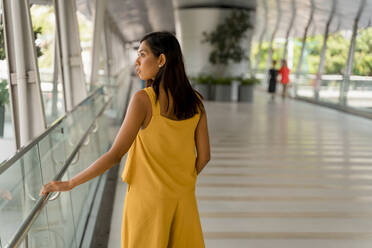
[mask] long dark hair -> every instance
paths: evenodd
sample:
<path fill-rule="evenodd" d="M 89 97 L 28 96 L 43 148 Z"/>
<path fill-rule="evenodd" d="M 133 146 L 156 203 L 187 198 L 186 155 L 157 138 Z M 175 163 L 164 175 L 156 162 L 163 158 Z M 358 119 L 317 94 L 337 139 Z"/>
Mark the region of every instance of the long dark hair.
<path fill-rule="evenodd" d="M 160 83 L 162 82 L 168 100 L 167 111 L 169 108 L 169 100 L 168 89 L 170 92 L 174 102 L 173 112 L 174 116 L 179 120 L 191 118 L 196 114 L 203 110 L 203 105 L 197 94 L 192 87 L 186 75 L 184 65 L 181 49 L 179 43 L 174 35 L 169 32 L 154 32 L 147 34 L 142 38 L 140 42 L 145 41 L 156 58 L 163 54 L 166 56 L 166 62 L 159 70 L 154 80 L 148 80 L 147 85 L 152 86 L 156 94 L 156 100 L 159 100 L 159 95 Z"/>

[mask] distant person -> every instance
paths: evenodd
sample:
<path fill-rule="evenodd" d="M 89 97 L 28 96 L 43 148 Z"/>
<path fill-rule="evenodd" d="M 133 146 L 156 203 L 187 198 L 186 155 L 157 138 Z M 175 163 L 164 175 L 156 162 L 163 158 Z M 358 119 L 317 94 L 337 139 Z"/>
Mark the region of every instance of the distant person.
<path fill-rule="evenodd" d="M 284 99 L 286 97 L 287 93 L 287 87 L 289 83 L 289 79 L 290 69 L 288 68 L 286 60 L 283 59 L 282 61 L 282 65 L 280 69 L 279 70 L 279 74 L 281 74 L 281 82 L 283 91 L 282 92 L 282 98 Z"/>
<path fill-rule="evenodd" d="M 272 62 L 272 67 L 269 71 L 269 82 L 268 93 L 271 94 L 271 99 L 274 100 L 276 91 L 277 78 L 278 74 L 278 70 L 276 68 L 276 62 L 274 59 Z"/>
<path fill-rule="evenodd" d="M 195 189 L 197 178 L 210 159 L 210 149 L 208 133 L 207 118 L 201 97 L 192 87 L 186 75 L 180 46 L 175 36 L 168 32 L 155 32 L 146 35 L 141 39 L 136 62 L 136 71 L 139 78 L 146 81 L 146 88 L 138 91 L 131 100 L 124 121 L 110 150 L 87 168 L 68 181 L 52 181 L 43 186 L 41 194 L 45 194 L 56 191 L 69 191 L 103 173 L 115 165 L 119 164 L 123 156 L 129 151 L 122 178 L 128 184 L 123 212 L 121 248 L 205 248 L 204 241 L 196 200 Z"/>

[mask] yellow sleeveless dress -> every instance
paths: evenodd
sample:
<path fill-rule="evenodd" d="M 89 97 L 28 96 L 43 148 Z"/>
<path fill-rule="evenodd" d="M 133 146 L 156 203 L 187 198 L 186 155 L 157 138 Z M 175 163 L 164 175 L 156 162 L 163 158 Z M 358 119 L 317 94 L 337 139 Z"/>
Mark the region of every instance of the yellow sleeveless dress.
<path fill-rule="evenodd" d="M 130 149 L 122 176 L 123 181 L 129 183 L 125 199 L 123 212 L 121 248 L 205 248 L 195 194 L 195 186 L 197 174 L 195 167 L 196 156 L 195 137 L 195 131 L 200 117 L 200 113 L 186 120 L 171 120 L 161 115 L 159 102 L 152 87 L 144 88 L 152 103 L 152 117 L 148 126 L 140 131 Z"/>

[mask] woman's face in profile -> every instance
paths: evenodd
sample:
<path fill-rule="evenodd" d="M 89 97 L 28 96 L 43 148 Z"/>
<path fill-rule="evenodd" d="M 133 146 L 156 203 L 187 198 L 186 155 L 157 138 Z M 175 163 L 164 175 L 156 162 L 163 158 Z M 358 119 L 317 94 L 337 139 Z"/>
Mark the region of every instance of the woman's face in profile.
<path fill-rule="evenodd" d="M 136 67 L 136 72 L 140 79 L 145 80 L 154 79 L 159 70 L 159 65 L 158 60 L 151 51 L 149 46 L 147 45 L 146 41 L 142 41 L 140 45 L 137 52 L 138 56 L 135 63 Z"/>

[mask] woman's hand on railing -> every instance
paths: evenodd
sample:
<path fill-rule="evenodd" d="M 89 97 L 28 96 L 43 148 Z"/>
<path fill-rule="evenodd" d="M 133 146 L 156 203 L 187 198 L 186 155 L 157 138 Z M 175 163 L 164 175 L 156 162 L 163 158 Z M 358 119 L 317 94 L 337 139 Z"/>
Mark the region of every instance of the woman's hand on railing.
<path fill-rule="evenodd" d="M 51 181 L 43 186 L 40 192 L 40 196 L 45 195 L 48 193 L 53 192 L 58 192 L 69 191 L 73 189 L 74 188 L 71 181 Z"/>

